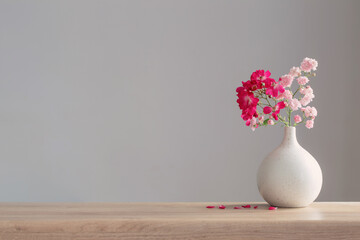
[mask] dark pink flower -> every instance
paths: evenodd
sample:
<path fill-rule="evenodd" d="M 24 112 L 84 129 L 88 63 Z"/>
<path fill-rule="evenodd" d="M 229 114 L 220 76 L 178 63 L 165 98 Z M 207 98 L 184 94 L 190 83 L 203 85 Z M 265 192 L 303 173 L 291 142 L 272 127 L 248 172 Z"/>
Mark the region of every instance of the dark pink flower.
<path fill-rule="evenodd" d="M 238 98 L 237 103 L 238 101 L 239 106 L 242 111 L 242 118 L 246 121 L 253 118 L 254 117 L 258 117 L 258 115 L 256 111 L 256 108 L 259 101 L 259 99 L 254 97 L 254 94 L 250 91 L 246 90 L 244 87 L 240 87 L 237 89 L 238 95 L 237 93 Z"/>
<path fill-rule="evenodd" d="M 256 108 L 257 107 L 252 107 L 250 108 L 244 109 L 242 112 L 242 113 L 241 117 L 246 121 L 250 119 L 250 120 L 254 117 L 256 118 L 257 117 Z"/>
<path fill-rule="evenodd" d="M 273 86 L 268 87 L 266 90 L 266 94 L 271 96 L 275 98 L 278 97 L 280 91 L 280 93 L 283 93 L 285 91 L 284 87 L 279 84 L 275 84 L 277 83 L 273 84 L 271 85 Z"/>
<path fill-rule="evenodd" d="M 280 102 L 275 105 L 274 111 L 277 115 L 280 111 L 280 110 L 285 108 L 286 106 L 285 102 L 283 101 Z"/>
<path fill-rule="evenodd" d="M 270 71 L 266 71 L 266 72 L 263 70 L 255 70 L 257 71 L 253 72 L 250 78 L 251 80 L 256 81 L 262 81 L 270 77 L 271 76 L 271 72 Z"/>
<path fill-rule="evenodd" d="M 277 103 L 274 108 L 273 110 L 275 111 L 272 113 L 272 117 L 277 121 L 278 120 L 278 116 L 277 116 L 280 112 L 280 110 L 285 108 L 286 106 L 285 102 L 284 101 L 280 101 L 282 102 Z"/>
<path fill-rule="evenodd" d="M 249 91 L 242 87 L 240 87 L 237 95 L 238 96 L 238 100 L 237 101 L 239 105 L 240 109 L 244 110 L 244 109 L 256 107 L 259 100 L 258 98 L 255 98 L 253 93 Z"/>
<path fill-rule="evenodd" d="M 262 87 L 262 83 L 261 81 L 253 80 L 249 80 L 245 82 L 241 82 L 243 83 L 243 87 L 247 89 L 249 91 L 256 91 L 257 89 L 261 89 Z"/>
<path fill-rule="evenodd" d="M 278 115 L 276 113 L 272 113 L 272 116 L 276 122 L 278 119 Z"/>
<path fill-rule="evenodd" d="M 263 110 L 264 114 L 270 114 L 272 112 L 272 108 L 270 106 L 266 106 L 266 108 L 265 106 Z"/>

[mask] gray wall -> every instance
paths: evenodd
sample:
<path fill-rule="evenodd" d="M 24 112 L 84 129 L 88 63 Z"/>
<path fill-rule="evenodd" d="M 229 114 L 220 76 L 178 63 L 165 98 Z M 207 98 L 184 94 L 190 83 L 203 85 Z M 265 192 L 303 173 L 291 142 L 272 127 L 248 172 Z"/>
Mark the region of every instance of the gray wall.
<path fill-rule="evenodd" d="M 263 128 L 253 132 L 243 124 L 236 102 L 235 90 L 256 68 L 270 69 L 275 76 L 281 76 L 307 56 L 319 60 L 318 75 L 312 83 L 316 97 L 313 103 L 320 113 L 311 132 L 302 126 L 298 128 L 298 141 L 316 157 L 324 172 L 324 185 L 319 200 L 327 201 L 360 200 L 359 120 L 360 116 L 358 92 L 360 88 L 359 72 L 360 68 L 360 1 L 164 1 L 26 1 L 0 0 L 0 201 L 251 201 L 262 200 L 256 188 L 256 171 L 262 159 L 281 142 L 283 131 L 281 127 Z"/>

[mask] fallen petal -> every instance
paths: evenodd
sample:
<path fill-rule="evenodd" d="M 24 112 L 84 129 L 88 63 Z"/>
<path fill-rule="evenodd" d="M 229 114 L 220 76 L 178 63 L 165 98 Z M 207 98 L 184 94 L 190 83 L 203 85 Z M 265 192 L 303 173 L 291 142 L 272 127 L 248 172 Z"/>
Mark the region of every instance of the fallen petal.
<path fill-rule="evenodd" d="M 269 207 L 269 210 L 276 210 L 278 208 L 276 207 L 271 207 L 273 206 Z"/>
<path fill-rule="evenodd" d="M 243 205 L 245 206 L 241 206 L 244 208 L 251 208 L 251 205 Z"/>
<path fill-rule="evenodd" d="M 219 205 L 219 209 L 224 209 L 227 208 L 223 205 Z"/>
<path fill-rule="evenodd" d="M 254 206 L 254 209 L 257 209 L 258 207 L 259 206 Z"/>
<path fill-rule="evenodd" d="M 241 209 L 241 207 L 239 207 L 235 206 L 234 209 Z"/>
<path fill-rule="evenodd" d="M 215 206 L 206 206 L 206 208 L 215 208 Z"/>

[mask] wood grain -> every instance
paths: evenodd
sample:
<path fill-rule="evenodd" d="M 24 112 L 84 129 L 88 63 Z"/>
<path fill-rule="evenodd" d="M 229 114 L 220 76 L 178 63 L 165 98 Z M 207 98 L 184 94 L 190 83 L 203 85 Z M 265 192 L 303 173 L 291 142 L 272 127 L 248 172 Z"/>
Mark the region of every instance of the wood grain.
<path fill-rule="evenodd" d="M 228 207 L 224 210 L 218 209 L 207 209 L 206 205 L 219 205 L 219 203 L 0 203 L 0 239 L 13 240 L 50 240 L 67 239 L 86 240 L 143 239 L 148 240 L 163 239 L 199 239 L 206 240 L 237 239 L 336 239 L 360 239 L 360 203 L 349 202 L 335 203 L 314 203 L 306 208 L 282 208 L 272 211 L 268 210 L 269 205 L 262 203 L 221 203 Z M 239 206 L 245 204 L 258 205 L 259 209 L 233 209 L 234 206 Z"/>

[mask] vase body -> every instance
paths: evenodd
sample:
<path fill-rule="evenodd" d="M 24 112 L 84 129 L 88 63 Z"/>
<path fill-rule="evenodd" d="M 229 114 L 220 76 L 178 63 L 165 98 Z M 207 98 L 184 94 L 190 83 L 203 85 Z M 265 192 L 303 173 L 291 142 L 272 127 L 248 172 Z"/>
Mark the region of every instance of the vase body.
<path fill-rule="evenodd" d="M 282 207 L 305 207 L 312 203 L 316 199 L 320 192 L 322 185 L 322 172 L 320 166 L 312 155 L 299 145 L 296 138 L 296 127 L 285 127 L 285 131 L 284 138 L 280 146 L 277 148 L 266 157 L 261 164 L 258 170 L 257 179 L 258 188 L 260 193 L 266 202 L 273 206 Z"/>

